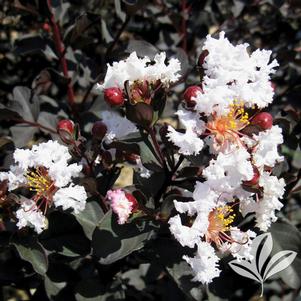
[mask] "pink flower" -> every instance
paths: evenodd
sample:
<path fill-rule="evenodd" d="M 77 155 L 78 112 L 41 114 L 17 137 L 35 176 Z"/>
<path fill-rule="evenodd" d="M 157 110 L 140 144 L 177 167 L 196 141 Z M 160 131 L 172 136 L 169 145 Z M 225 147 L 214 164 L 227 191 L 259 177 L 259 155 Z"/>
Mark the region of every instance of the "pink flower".
<path fill-rule="evenodd" d="M 116 213 L 118 217 L 118 224 L 122 224 L 126 223 L 129 217 L 132 213 L 136 211 L 138 203 L 134 196 L 128 193 L 126 193 L 120 189 L 115 189 L 117 190 L 110 190 L 107 192 L 107 196 L 106 196 L 109 201 L 109 203 L 114 213 Z"/>

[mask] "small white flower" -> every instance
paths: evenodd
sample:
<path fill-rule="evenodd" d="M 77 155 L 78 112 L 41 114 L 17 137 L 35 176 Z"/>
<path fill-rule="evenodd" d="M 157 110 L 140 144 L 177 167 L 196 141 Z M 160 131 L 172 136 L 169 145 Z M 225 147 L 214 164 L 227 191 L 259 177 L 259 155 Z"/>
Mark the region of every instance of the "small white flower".
<path fill-rule="evenodd" d="M 46 219 L 44 215 L 42 213 L 37 207 L 35 202 L 31 200 L 27 199 L 21 203 L 21 207 L 16 211 L 16 216 L 18 220 L 17 226 L 20 229 L 24 227 L 28 226 L 35 229 L 34 230 L 39 234 L 45 229 L 46 225 Z"/>
<path fill-rule="evenodd" d="M 133 82 L 137 80 L 146 80 L 152 82 L 159 80 L 166 86 L 178 80 L 180 76 L 179 72 L 181 68 L 180 67 L 180 62 L 176 59 L 170 59 L 168 63 L 165 65 L 166 54 L 164 53 L 157 54 L 154 59 L 154 63 L 151 65 L 151 60 L 147 57 L 142 58 L 138 58 L 136 52 L 132 52 L 126 60 L 122 60 L 118 62 L 115 62 L 111 65 L 108 64 L 107 72 L 103 84 L 97 86 L 97 88 L 101 90 L 106 89 L 112 87 L 118 87 L 122 89 L 124 88 L 124 83 L 127 81 Z"/>
<path fill-rule="evenodd" d="M 279 155 L 278 150 L 278 146 L 282 144 L 283 142 L 282 130 L 277 124 L 270 129 L 265 131 L 260 132 L 258 135 L 254 135 L 254 139 L 258 142 L 258 144 L 253 155 L 254 160 L 257 167 L 267 166 L 272 167 L 278 162 L 283 161 L 283 157 Z"/>
<path fill-rule="evenodd" d="M 75 215 L 84 209 L 87 197 L 85 190 L 82 186 L 75 185 L 71 182 L 73 178 L 79 176 L 82 166 L 75 163 L 69 164 L 68 162 L 71 158 L 67 147 L 62 145 L 55 141 L 50 141 L 33 146 L 31 150 L 27 149 L 16 149 L 14 153 L 14 158 L 16 165 L 12 165 L 9 171 L 0 173 L 0 180 L 7 180 L 9 191 L 22 187 L 26 188 L 33 193 L 32 199 L 27 202 L 23 203 L 16 213 L 19 220 L 18 227 L 22 227 L 28 225 L 35 228 L 39 234 L 42 230 L 42 221 L 46 221 L 42 213 L 38 208 L 42 208 L 45 213 L 53 204 L 57 207 L 60 206 L 64 209 L 72 208 Z"/>
<path fill-rule="evenodd" d="M 199 118 L 197 113 L 182 110 L 178 110 L 175 115 L 178 115 L 180 123 L 184 126 L 186 132 L 182 133 L 177 131 L 169 125 L 167 137 L 170 139 L 169 140 L 179 147 L 179 153 L 186 155 L 197 155 L 202 149 L 204 144 L 203 140 L 199 137 L 205 130 L 204 122 Z"/>
<path fill-rule="evenodd" d="M 285 183 L 283 179 L 278 179 L 277 177 L 269 175 L 267 172 L 264 172 L 260 175 L 259 184 L 263 189 L 263 197 L 257 201 L 250 197 L 245 199 L 241 199 L 240 205 L 243 215 L 246 215 L 248 213 L 255 212 L 256 222 L 257 227 L 263 231 L 267 231 L 271 225 L 271 223 L 277 221 L 276 211 L 282 209 L 283 205 L 279 200 L 283 197 L 285 190 Z"/>
<path fill-rule="evenodd" d="M 205 42 L 203 49 L 209 52 L 205 59 L 203 64 L 205 75 L 203 81 L 203 87 L 204 93 L 199 93 L 195 99 L 197 103 L 196 108 L 199 112 L 209 115 L 214 112 L 220 115 L 227 113 L 229 104 L 235 99 L 243 100 L 248 107 L 256 105 L 260 108 L 264 108 L 273 101 L 273 89 L 270 82 L 270 75 L 276 71 L 273 69 L 279 65 L 275 59 L 270 63 L 271 51 L 263 50 L 257 50 L 250 55 L 247 50 L 248 44 L 232 45 L 226 37 L 225 39 L 225 33 L 221 32 L 217 40 L 208 35 Z"/>
<path fill-rule="evenodd" d="M 68 187 L 61 188 L 54 194 L 53 199 L 55 207 L 56 207 L 62 206 L 62 210 L 66 210 L 70 208 L 73 209 L 75 214 L 77 214 L 82 211 L 84 210 L 86 203 L 87 195 L 85 190 L 83 186 L 75 185 L 70 183 Z"/>
<path fill-rule="evenodd" d="M 252 179 L 253 175 L 253 168 L 250 159 L 250 154 L 243 148 L 232 148 L 234 149 L 227 154 L 219 153 L 216 159 L 212 159 L 208 167 L 204 169 L 203 174 L 207 179 L 207 182 L 210 187 L 217 192 L 224 193 L 230 193 L 235 191 L 241 185 L 242 181 L 247 181 Z"/>
<path fill-rule="evenodd" d="M 195 276 L 193 280 L 202 282 L 203 284 L 207 284 L 211 282 L 214 278 L 219 276 L 221 271 L 219 270 L 218 265 L 219 259 L 215 253 L 214 248 L 208 243 L 204 242 L 200 242 L 198 245 L 197 253 L 195 257 L 192 258 L 185 255 L 183 257 L 193 269 Z"/>
<path fill-rule="evenodd" d="M 169 219 L 170 230 L 174 236 L 179 242 L 182 246 L 187 246 L 191 248 L 192 248 L 197 244 L 200 242 L 200 234 L 201 234 L 198 228 L 196 227 L 190 227 L 183 225 L 181 219 L 179 215 L 177 215 Z"/>

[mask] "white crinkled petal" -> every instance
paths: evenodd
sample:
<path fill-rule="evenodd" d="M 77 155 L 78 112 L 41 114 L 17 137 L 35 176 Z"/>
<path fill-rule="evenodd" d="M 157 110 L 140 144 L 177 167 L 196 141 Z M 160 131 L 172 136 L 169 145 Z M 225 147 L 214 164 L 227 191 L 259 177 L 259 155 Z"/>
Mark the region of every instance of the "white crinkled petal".
<path fill-rule="evenodd" d="M 21 206 L 16 212 L 16 216 L 18 220 L 17 226 L 20 229 L 24 227 L 28 226 L 35 229 L 34 230 L 39 234 L 45 229 L 46 225 L 46 219 L 45 217 L 40 210 L 37 209 L 36 204 L 34 201 L 28 199 L 23 202 L 22 202 Z"/>
<path fill-rule="evenodd" d="M 17 165 L 14 165 L 10 166 L 10 171 L 6 172 L 0 172 L 0 181 L 8 180 L 8 190 L 11 191 L 19 187 L 27 182 L 26 178 L 24 176 L 25 171 L 20 167 Z"/>
<path fill-rule="evenodd" d="M 229 153 L 225 154 L 219 153 L 216 159 L 212 159 L 208 167 L 204 169 L 203 174 L 207 179 L 207 182 L 210 187 L 217 192 L 224 193 L 230 193 L 234 191 L 241 185 L 242 181 L 247 181 L 252 179 L 253 175 L 253 168 L 250 159 L 250 154 L 243 148 L 235 148 Z"/>
<path fill-rule="evenodd" d="M 87 194 L 83 186 L 75 185 L 71 184 L 67 187 L 61 188 L 55 193 L 53 197 L 53 201 L 56 208 L 57 207 L 62 206 L 62 209 L 65 210 L 69 209 L 73 209 L 74 213 L 77 214 L 85 209 Z"/>
<path fill-rule="evenodd" d="M 207 284 L 211 282 L 214 278 L 219 276 L 220 272 L 221 272 L 218 267 L 219 258 L 217 256 L 213 247 L 209 243 L 205 242 L 201 242 L 198 244 L 198 248 L 196 256 L 192 258 L 185 255 L 183 257 L 193 269 L 195 276 L 193 280 L 202 282 L 203 284 Z"/>
<path fill-rule="evenodd" d="M 282 129 L 278 125 L 274 125 L 271 129 L 261 132 L 257 135 L 254 135 L 254 139 L 259 142 L 253 155 L 254 160 L 257 167 L 261 167 L 265 165 L 272 167 L 278 162 L 283 161 L 283 157 L 279 155 L 278 150 L 278 146 L 283 143 Z"/>
<path fill-rule="evenodd" d="M 49 170 L 48 172 L 52 179 L 54 179 L 56 188 L 57 187 L 63 187 L 69 184 L 72 180 L 72 178 L 77 177 L 82 169 L 82 165 L 79 165 L 76 163 L 65 165 L 57 163 L 57 164 L 50 165 Z"/>
<path fill-rule="evenodd" d="M 57 141 L 50 140 L 46 142 L 38 144 L 39 145 L 34 145 L 30 151 L 31 155 L 30 157 L 32 162 L 32 163 L 31 167 L 35 167 L 42 166 L 48 168 L 49 168 L 54 164 L 61 164 L 63 168 L 71 158 L 71 156 L 69 152 L 67 147 L 57 142 Z M 20 164 L 22 162 L 18 161 L 16 161 Z"/>
<path fill-rule="evenodd" d="M 186 155 L 197 155 L 202 149 L 204 145 L 204 141 L 198 137 L 203 133 L 205 129 L 205 125 L 203 121 L 199 117 L 198 113 L 181 110 L 178 110 L 175 115 L 178 115 L 180 123 L 185 127 L 185 133 L 178 132 L 173 128 L 169 125 L 167 136 L 169 140 L 179 147 L 179 153 Z"/>
<path fill-rule="evenodd" d="M 196 155 L 203 149 L 204 143 L 194 131 L 188 130 L 187 129 L 185 133 L 181 133 L 175 130 L 173 127 L 169 126 L 168 128 L 168 132 L 167 136 L 171 142 L 172 142 L 177 146 L 179 147 L 179 153 L 185 155 Z"/>
<path fill-rule="evenodd" d="M 181 219 L 179 215 L 177 215 L 169 219 L 170 231 L 179 242 L 182 246 L 187 246 L 191 248 L 192 248 L 197 244 L 200 242 L 200 233 L 197 228 L 193 227 L 190 227 L 183 225 Z"/>
<path fill-rule="evenodd" d="M 102 111 L 100 115 L 103 122 L 106 124 L 107 128 L 107 132 L 105 138 L 108 143 L 112 142 L 115 139 L 119 139 L 131 133 L 138 132 L 137 128 L 134 124 L 124 117 L 120 116 L 117 112 L 111 111 Z"/>
<path fill-rule="evenodd" d="M 151 62 L 151 61 L 148 57 L 138 58 L 137 53 L 133 51 L 127 59 L 115 62 L 111 65 L 107 65 L 108 67 L 104 81 L 104 83 L 100 85 L 97 85 L 97 88 L 101 90 L 112 87 L 118 87 L 123 89 L 125 81 L 129 81 L 132 82 L 136 80 L 142 80 L 155 81 L 160 80 L 166 86 L 178 80 L 180 76 L 179 72 L 180 70 L 180 64 L 179 60 L 173 58 L 169 60 L 169 62 L 165 65 L 166 54 L 163 52 L 155 56 L 153 64 L 147 64 Z"/>
<path fill-rule="evenodd" d="M 282 209 L 283 205 L 280 201 L 284 194 L 285 190 L 285 183 L 283 179 L 278 179 L 277 177 L 269 175 L 267 172 L 263 172 L 260 177 L 259 184 L 264 190 L 262 198 L 258 202 L 251 198 L 241 199 L 240 204 L 240 208 L 243 215 L 253 212 L 255 212 L 256 222 L 257 227 L 263 231 L 267 231 L 271 225 L 271 223 L 277 221 L 276 211 Z"/>

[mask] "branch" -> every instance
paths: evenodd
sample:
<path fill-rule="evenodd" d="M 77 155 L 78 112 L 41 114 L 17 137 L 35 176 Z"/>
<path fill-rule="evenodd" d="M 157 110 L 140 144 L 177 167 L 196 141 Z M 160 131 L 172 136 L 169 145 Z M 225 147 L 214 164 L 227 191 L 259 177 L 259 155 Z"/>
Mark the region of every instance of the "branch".
<path fill-rule="evenodd" d="M 31 126 L 40 128 L 50 132 L 54 134 L 57 134 L 57 131 L 53 129 L 42 125 L 36 122 L 33 122 L 22 119 L 13 119 L 11 120 L 21 124 L 27 124 Z"/>
<path fill-rule="evenodd" d="M 75 104 L 74 90 L 71 84 L 71 79 L 69 78 L 68 71 L 67 62 L 65 56 L 65 48 L 61 38 L 60 28 L 59 27 L 55 20 L 54 13 L 53 15 L 52 9 L 51 0 L 47 0 L 47 2 L 50 14 L 49 20 L 52 28 L 53 35 L 53 39 L 55 44 L 56 50 L 59 56 L 59 59 L 64 76 L 68 79 L 69 79 L 69 82 L 67 86 L 67 90 L 68 102 L 72 111 L 74 115 L 77 115 Z"/>
<path fill-rule="evenodd" d="M 125 20 L 118 32 L 112 43 L 107 49 L 105 56 L 107 57 L 109 53 L 113 50 L 121 35 L 125 29 L 128 24 L 130 20 L 130 16 L 128 15 L 127 15 Z"/>

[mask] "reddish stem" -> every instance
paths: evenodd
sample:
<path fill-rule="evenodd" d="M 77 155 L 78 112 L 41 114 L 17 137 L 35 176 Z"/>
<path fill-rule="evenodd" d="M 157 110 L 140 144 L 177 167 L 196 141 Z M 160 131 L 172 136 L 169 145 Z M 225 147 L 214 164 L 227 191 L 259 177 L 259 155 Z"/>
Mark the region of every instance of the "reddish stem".
<path fill-rule="evenodd" d="M 47 0 L 49 10 L 51 14 L 50 19 L 53 35 L 53 39 L 55 44 L 56 50 L 59 56 L 59 59 L 64 76 L 69 79 L 69 82 L 67 86 L 67 90 L 68 102 L 74 114 L 75 112 L 76 114 L 75 101 L 74 92 L 73 88 L 71 84 L 71 79 L 69 78 L 68 71 L 67 62 L 65 56 L 65 48 L 61 38 L 60 28 L 59 27 L 55 20 L 52 10 L 51 0 Z"/>
<path fill-rule="evenodd" d="M 21 124 L 24 123 L 22 124 L 27 124 L 34 127 L 38 127 L 45 130 L 50 132 L 54 134 L 57 134 L 57 131 L 53 129 L 42 125 L 38 123 L 29 121 L 22 119 L 11 119 L 14 121 Z"/>
<path fill-rule="evenodd" d="M 166 167 L 166 165 L 165 160 L 160 148 L 158 141 L 157 141 L 155 132 L 153 128 L 154 127 L 150 127 L 149 129 L 149 133 L 152 140 L 153 144 L 160 159 L 162 167 Z"/>

